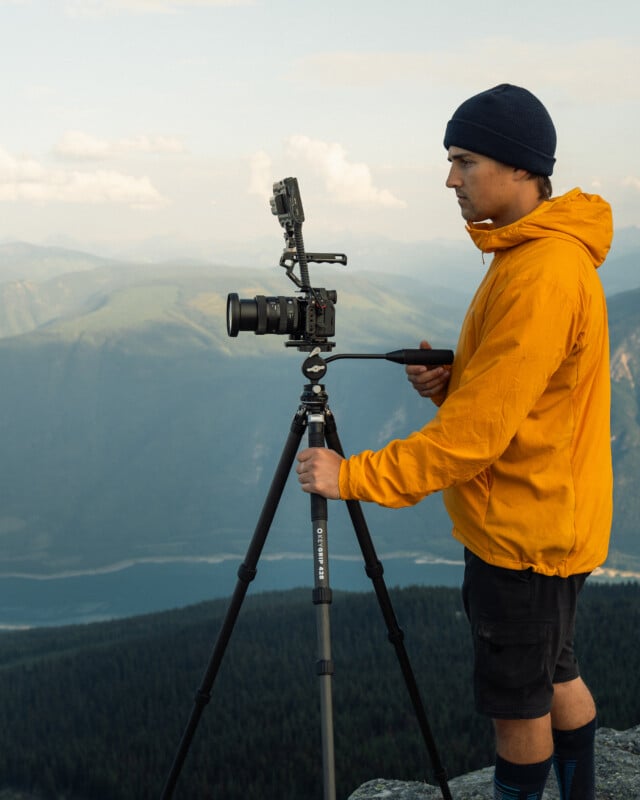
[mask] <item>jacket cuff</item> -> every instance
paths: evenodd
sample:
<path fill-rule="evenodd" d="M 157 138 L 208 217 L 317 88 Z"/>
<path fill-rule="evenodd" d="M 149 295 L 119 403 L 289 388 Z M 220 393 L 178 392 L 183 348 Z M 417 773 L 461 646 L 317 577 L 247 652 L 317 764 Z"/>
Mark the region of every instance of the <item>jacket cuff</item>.
<path fill-rule="evenodd" d="M 349 500 L 354 499 L 349 492 L 349 466 L 348 459 L 343 459 L 341 463 L 338 480 L 339 486 L 339 494 L 341 500 Z"/>

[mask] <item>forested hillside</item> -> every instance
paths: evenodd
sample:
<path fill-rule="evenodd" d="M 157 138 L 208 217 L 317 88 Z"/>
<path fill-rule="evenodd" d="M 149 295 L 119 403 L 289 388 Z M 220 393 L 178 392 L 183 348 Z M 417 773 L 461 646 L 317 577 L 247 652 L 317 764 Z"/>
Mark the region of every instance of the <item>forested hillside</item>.
<path fill-rule="evenodd" d="M 0 635 L 0 786 L 32 791 L 39 800 L 143 800 L 159 797 L 188 718 L 227 605 L 219 601 L 170 613 L 82 627 Z M 219 797 L 228 800 L 318 800 L 323 796 L 315 622 L 310 591 L 249 597 L 245 603 L 178 784 L 175 800 Z M 337 595 L 331 608 L 333 649 L 337 787 L 341 798 L 372 777 L 422 780 L 429 777 L 428 759 L 374 593 Z M 488 723 L 472 711 L 469 634 L 457 590 L 416 588 L 390 592 L 440 754 L 451 776 L 490 764 L 492 739 Z M 640 585 L 586 587 L 577 634 L 577 647 L 584 674 L 599 702 L 599 725 L 624 729 L 640 722 Z"/>

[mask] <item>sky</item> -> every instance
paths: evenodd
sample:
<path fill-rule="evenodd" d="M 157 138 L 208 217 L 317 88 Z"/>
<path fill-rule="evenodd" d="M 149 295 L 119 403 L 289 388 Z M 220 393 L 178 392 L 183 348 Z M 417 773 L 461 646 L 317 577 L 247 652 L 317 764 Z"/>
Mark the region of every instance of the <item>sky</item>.
<path fill-rule="evenodd" d="M 0 240 L 81 247 L 100 254 L 215 256 L 225 242 L 241 251 L 253 241 L 279 249 L 281 230 L 268 205 L 273 182 L 289 176 L 298 177 L 305 213 L 304 235 L 307 249 L 337 251 L 351 237 L 413 242 L 467 238 L 455 198 L 445 185 L 448 166 L 442 141 L 446 123 L 458 105 L 473 94 L 503 82 L 526 86 L 546 104 L 558 130 L 554 194 L 576 187 L 602 195 L 612 204 L 616 228 L 640 225 L 640 6 L 625 0 L 538 0 L 534 3 L 403 0 L 0 0 L 0 71 L 3 89 L 0 131 Z"/>

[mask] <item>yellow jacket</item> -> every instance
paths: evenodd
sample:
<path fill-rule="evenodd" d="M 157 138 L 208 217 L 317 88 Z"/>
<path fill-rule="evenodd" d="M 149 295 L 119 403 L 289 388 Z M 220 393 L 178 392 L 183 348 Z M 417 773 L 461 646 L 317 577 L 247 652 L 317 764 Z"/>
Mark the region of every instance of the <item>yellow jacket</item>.
<path fill-rule="evenodd" d="M 495 229 L 489 224 L 470 224 L 467 229 L 481 251 L 496 254 L 469 307 L 460 333 L 447 396 L 434 419 L 420 430 L 375 452 L 366 451 L 342 462 L 339 483 L 341 498 L 371 501 L 391 508 L 415 504 L 428 494 L 441 490 L 457 539 L 487 563 L 513 569 L 532 568 L 541 574 L 562 576 L 591 571 L 606 560 L 612 513 L 609 352 L 606 303 L 596 268 L 604 261 L 612 240 L 612 212 L 604 199 L 575 190 L 541 204 L 530 214 L 508 226 Z"/>

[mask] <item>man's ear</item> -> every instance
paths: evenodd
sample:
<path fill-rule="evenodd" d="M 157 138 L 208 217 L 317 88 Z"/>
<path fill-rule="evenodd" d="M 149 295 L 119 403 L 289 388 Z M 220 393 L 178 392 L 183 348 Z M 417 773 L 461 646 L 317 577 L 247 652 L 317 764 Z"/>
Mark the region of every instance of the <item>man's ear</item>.
<path fill-rule="evenodd" d="M 519 181 L 524 181 L 532 179 L 532 174 L 528 171 L 521 168 L 517 168 L 513 167 L 514 180 Z"/>

